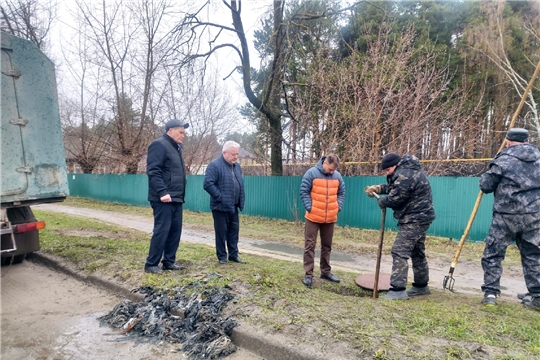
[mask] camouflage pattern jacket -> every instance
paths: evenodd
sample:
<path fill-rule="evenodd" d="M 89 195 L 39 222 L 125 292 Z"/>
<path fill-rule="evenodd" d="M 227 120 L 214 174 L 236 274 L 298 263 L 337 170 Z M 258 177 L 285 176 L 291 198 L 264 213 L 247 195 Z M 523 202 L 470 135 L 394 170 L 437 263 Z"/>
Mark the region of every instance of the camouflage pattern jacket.
<path fill-rule="evenodd" d="M 426 175 L 422 169 L 419 160 L 415 156 L 405 155 L 398 164 L 393 174 L 387 176 L 387 184 L 381 184 L 381 193 L 389 195 L 380 200 L 385 206 L 393 209 L 395 217 L 399 224 L 406 224 L 415 223 L 426 224 L 430 223 L 435 219 L 435 215 L 432 198 L 432 193 L 430 184 Z"/>
<path fill-rule="evenodd" d="M 527 214 L 540 212 L 540 152 L 536 146 L 525 143 L 507 147 L 502 151 L 490 162 L 488 171 L 482 174 L 479 184 L 481 191 L 485 193 L 490 193 L 494 192 L 494 200 L 493 211 L 498 213 L 509 214 Z"/>

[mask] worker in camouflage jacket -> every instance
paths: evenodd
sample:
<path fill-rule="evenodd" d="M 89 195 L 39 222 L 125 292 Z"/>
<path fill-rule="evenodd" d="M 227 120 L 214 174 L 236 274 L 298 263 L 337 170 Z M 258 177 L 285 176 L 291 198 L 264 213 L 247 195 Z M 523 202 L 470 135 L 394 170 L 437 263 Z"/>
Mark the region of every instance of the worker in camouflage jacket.
<path fill-rule="evenodd" d="M 425 243 L 426 233 L 435 216 L 430 183 L 417 158 L 411 155 L 406 155 L 401 158 L 397 153 L 387 153 L 382 160 L 382 168 L 387 174 L 387 184 L 367 186 L 364 190 L 368 196 L 373 197 L 375 193 L 388 195 L 378 199 L 378 203 L 381 208 L 391 208 L 398 223 L 399 230 L 392 248 L 393 265 L 390 281 L 391 289 L 384 298 L 394 300 L 407 300 L 409 296 L 426 295 L 430 293 L 428 285 L 429 279 L 429 271 L 428 264 L 425 254 Z M 413 287 L 406 291 L 408 271 L 408 261 L 411 257 L 414 278 Z"/>
<path fill-rule="evenodd" d="M 537 147 L 529 143 L 527 129 L 515 128 L 508 131 L 506 137 L 506 147 L 490 162 L 488 171 L 482 174 L 479 184 L 482 193 L 494 193 L 493 217 L 490 229 L 485 241 L 485 248 L 481 262 L 484 272 L 484 283 L 481 287 L 484 293 L 483 304 L 488 305 L 496 305 L 496 298 L 500 293 L 500 279 L 503 271 L 501 264 L 505 257 L 507 246 L 515 241 L 520 253 L 525 281 L 529 294 L 518 294 L 526 306 L 540 311 L 540 157 L 540 152 Z"/>

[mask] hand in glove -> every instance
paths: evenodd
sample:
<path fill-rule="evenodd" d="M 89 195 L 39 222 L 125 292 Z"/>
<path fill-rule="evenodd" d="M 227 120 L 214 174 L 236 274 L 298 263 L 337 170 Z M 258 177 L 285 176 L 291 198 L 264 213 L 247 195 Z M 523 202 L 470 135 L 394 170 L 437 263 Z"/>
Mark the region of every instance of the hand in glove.
<path fill-rule="evenodd" d="M 372 198 L 374 197 L 374 193 L 379 194 L 381 193 L 381 186 L 379 185 L 373 185 L 365 187 L 364 191 L 368 196 Z"/>
<path fill-rule="evenodd" d="M 383 201 L 384 197 L 379 197 L 381 198 L 377 199 L 378 204 L 381 209 L 385 209 L 386 207 L 387 206 L 383 204 Z"/>

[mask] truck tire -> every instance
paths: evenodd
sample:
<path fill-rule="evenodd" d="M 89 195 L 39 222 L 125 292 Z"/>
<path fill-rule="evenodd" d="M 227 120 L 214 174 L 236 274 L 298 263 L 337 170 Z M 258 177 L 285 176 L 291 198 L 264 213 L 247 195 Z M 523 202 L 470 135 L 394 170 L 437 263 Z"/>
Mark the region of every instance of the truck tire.
<path fill-rule="evenodd" d="M 39 232 L 37 231 L 32 231 L 18 234 L 14 234 L 17 245 L 17 250 L 11 253 L 2 254 L 1 264 L 4 265 L 21 263 L 27 254 L 39 250 Z M 15 225 L 37 221 L 29 205 L 21 207 L 15 207 L 6 209 L 7 216 L 11 224 Z M 2 237 L 2 249 L 8 249 L 11 242 L 8 234 L 4 234 Z"/>
<path fill-rule="evenodd" d="M 1 266 L 3 266 L 19 264 L 24 260 L 27 254 L 20 254 L 20 255 L 4 257 L 1 258 Z"/>

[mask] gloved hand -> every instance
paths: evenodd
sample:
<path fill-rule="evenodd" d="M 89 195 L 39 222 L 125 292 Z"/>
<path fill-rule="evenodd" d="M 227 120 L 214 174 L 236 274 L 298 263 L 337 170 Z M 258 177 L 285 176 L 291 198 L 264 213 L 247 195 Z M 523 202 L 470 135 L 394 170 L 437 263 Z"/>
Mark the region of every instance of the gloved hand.
<path fill-rule="evenodd" d="M 384 205 L 382 199 L 383 201 L 384 197 L 379 197 L 381 198 L 377 199 L 378 204 L 381 209 L 383 209 L 387 207 Z"/>
<path fill-rule="evenodd" d="M 373 185 L 365 187 L 364 191 L 368 196 L 372 198 L 374 197 L 374 193 L 379 194 L 381 193 L 381 186 L 379 185 Z"/>

